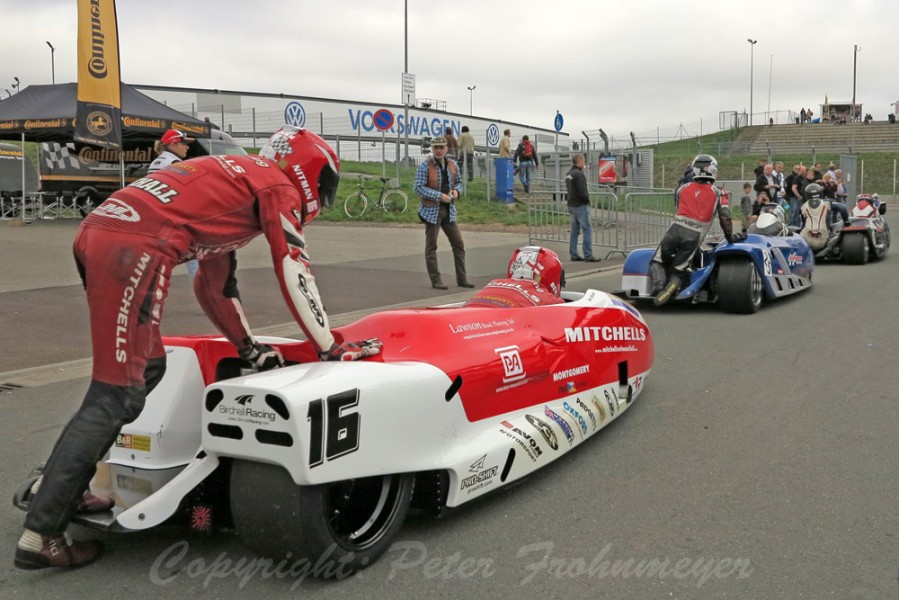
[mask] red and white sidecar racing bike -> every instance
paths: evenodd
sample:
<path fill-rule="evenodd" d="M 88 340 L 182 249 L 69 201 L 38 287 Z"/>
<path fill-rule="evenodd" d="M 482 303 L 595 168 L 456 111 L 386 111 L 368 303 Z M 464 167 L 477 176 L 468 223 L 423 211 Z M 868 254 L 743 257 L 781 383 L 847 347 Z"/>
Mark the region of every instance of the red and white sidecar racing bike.
<path fill-rule="evenodd" d="M 280 338 L 260 339 L 279 348 L 291 366 L 267 372 L 241 375 L 245 365 L 227 340 L 215 337 L 166 337 L 169 368 L 138 419 L 124 428 L 91 484 L 93 493 L 115 497 L 117 507 L 108 513 L 77 515 L 76 522 L 96 528 L 123 531 L 147 529 L 182 514 L 197 528 L 228 521 L 251 549 L 267 558 L 328 556 L 354 570 L 369 564 L 388 548 L 410 507 L 435 512 L 465 503 L 534 472 L 577 446 L 625 412 L 643 390 L 653 363 L 653 342 L 647 324 L 633 307 L 613 296 L 592 289 L 584 294 L 564 292 L 565 304 L 512 309 L 460 307 L 394 310 L 375 314 L 333 331 L 341 339 L 381 338 L 382 355 L 357 362 L 319 362 L 310 343 Z M 23 485 L 16 502 L 22 508 L 27 487 Z"/>

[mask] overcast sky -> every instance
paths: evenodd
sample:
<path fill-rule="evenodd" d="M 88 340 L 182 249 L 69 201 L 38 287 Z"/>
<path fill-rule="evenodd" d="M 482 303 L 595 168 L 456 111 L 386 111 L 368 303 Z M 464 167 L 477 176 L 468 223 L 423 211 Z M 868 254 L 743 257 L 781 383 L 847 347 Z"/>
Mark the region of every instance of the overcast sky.
<path fill-rule="evenodd" d="M 819 106 L 826 99 L 849 102 L 853 91 L 853 45 L 857 44 L 856 99 L 878 120 L 884 119 L 899 96 L 896 68 L 899 3 L 894 0 L 770 0 L 705 2 L 673 0 L 606 1 L 488 0 L 408 0 L 408 71 L 416 76 L 417 96 L 445 101 L 449 112 L 468 114 L 471 98 L 475 115 L 551 128 L 557 109 L 565 119 L 564 131 L 581 138 L 581 131 L 601 128 L 614 137 L 627 137 L 627 132 L 673 134 L 682 122 L 689 134 L 717 132 L 719 111 L 749 111 L 751 88 L 755 125 L 765 122 L 765 113 Z M 128 83 L 279 93 L 393 104 L 399 104 L 404 63 L 404 0 L 254 0 L 248 3 L 219 0 L 117 1 L 122 80 Z M 76 81 L 76 0 L 0 0 L 0 93 L 4 98 L 17 76 L 24 86 L 51 82 L 51 53 L 46 40 L 55 46 L 56 83 Z"/>

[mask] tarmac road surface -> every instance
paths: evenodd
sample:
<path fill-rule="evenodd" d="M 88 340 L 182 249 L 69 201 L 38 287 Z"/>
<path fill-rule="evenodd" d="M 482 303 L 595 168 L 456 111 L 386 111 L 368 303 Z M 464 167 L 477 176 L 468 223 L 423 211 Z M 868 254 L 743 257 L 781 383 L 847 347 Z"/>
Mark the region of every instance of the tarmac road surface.
<path fill-rule="evenodd" d="M 343 582 L 312 581 L 302 563 L 255 571 L 247 566 L 255 558 L 232 533 L 199 538 L 172 526 L 135 534 L 102 534 L 108 550 L 97 564 L 72 572 L 21 572 L 11 566 L 23 515 L 9 504 L 0 514 L 0 598 L 94 598 L 187 597 L 354 598 L 612 598 L 621 599 L 899 598 L 899 477 L 899 418 L 896 406 L 899 353 L 894 315 L 899 313 L 899 257 L 889 254 L 885 261 L 864 266 L 820 265 L 811 291 L 764 306 L 756 316 L 725 315 L 713 306 L 640 306 L 654 335 L 657 361 L 642 397 L 624 416 L 591 441 L 517 485 L 437 519 L 410 517 L 392 548 L 375 565 Z M 5 459 L 0 462 L 0 498 L 9 498 L 34 464 L 44 459 L 61 427 L 80 401 L 88 379 L 69 374 L 62 380 L 0 394 L 0 438 Z M 456 296 L 431 294 L 417 242 L 404 256 L 384 258 L 374 242 L 349 263 L 317 261 L 317 273 L 332 314 L 352 314 L 354 303 L 344 295 L 373 295 L 386 304 L 410 300 L 439 303 Z M 4 357 L 14 357 L 19 344 L 29 345 L 39 324 L 5 316 Z M 47 362 L 58 362 L 66 338 L 87 326 L 76 322 L 84 307 L 69 309 L 71 323 L 43 342 Z M 620 284 L 620 271 L 593 271 L 574 278 L 569 289 L 614 289 Z M 470 257 L 505 252 L 517 244 L 476 247 L 471 234 Z M 493 275 L 485 266 L 473 271 L 479 284 Z M 367 276 L 394 290 L 368 290 Z M 358 278 L 345 288 L 330 278 Z M 257 299 L 244 298 L 259 319 Z M 61 281 L 60 295 L 78 282 Z M 75 527 L 76 538 L 96 535 Z M 287 321 L 272 313 L 272 325 Z"/>

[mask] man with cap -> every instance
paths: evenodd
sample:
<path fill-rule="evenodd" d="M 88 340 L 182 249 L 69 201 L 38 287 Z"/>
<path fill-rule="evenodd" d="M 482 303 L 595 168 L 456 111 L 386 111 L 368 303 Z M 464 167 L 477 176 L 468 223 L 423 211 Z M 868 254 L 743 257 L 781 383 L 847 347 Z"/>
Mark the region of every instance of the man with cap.
<path fill-rule="evenodd" d="M 148 169 L 148 174 L 151 174 L 174 163 L 184 160 L 187 155 L 189 148 L 189 144 L 193 142 L 194 138 L 187 137 L 181 131 L 173 129 L 169 129 L 163 135 L 161 139 L 154 144 L 154 149 L 158 155 L 156 159 L 151 163 Z"/>
<path fill-rule="evenodd" d="M 456 223 L 457 215 L 455 200 L 460 197 L 462 190 L 461 174 L 455 161 L 447 157 L 447 139 L 439 135 L 431 141 L 431 155 L 419 165 L 414 178 L 414 190 L 421 198 L 419 208 L 419 217 L 426 227 L 425 252 L 426 266 L 433 288 L 441 290 L 449 289 L 441 280 L 436 253 L 438 233 L 442 229 L 450 242 L 453 253 L 458 287 L 470 288 L 474 287 L 467 279 L 465 264 L 465 251 L 463 239 Z"/>

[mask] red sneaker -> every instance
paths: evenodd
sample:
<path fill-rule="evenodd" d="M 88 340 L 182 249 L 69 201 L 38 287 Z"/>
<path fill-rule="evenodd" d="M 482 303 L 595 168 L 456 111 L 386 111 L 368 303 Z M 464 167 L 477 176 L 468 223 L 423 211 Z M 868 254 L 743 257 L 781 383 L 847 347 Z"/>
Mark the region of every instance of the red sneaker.
<path fill-rule="evenodd" d="M 96 560 L 102 552 L 103 546 L 99 540 L 77 541 L 68 542 L 65 536 L 52 537 L 41 535 L 43 546 L 40 551 L 36 552 L 17 547 L 14 560 L 15 566 L 20 569 L 33 570 L 51 567 L 68 568 L 74 568 L 84 566 Z"/>

